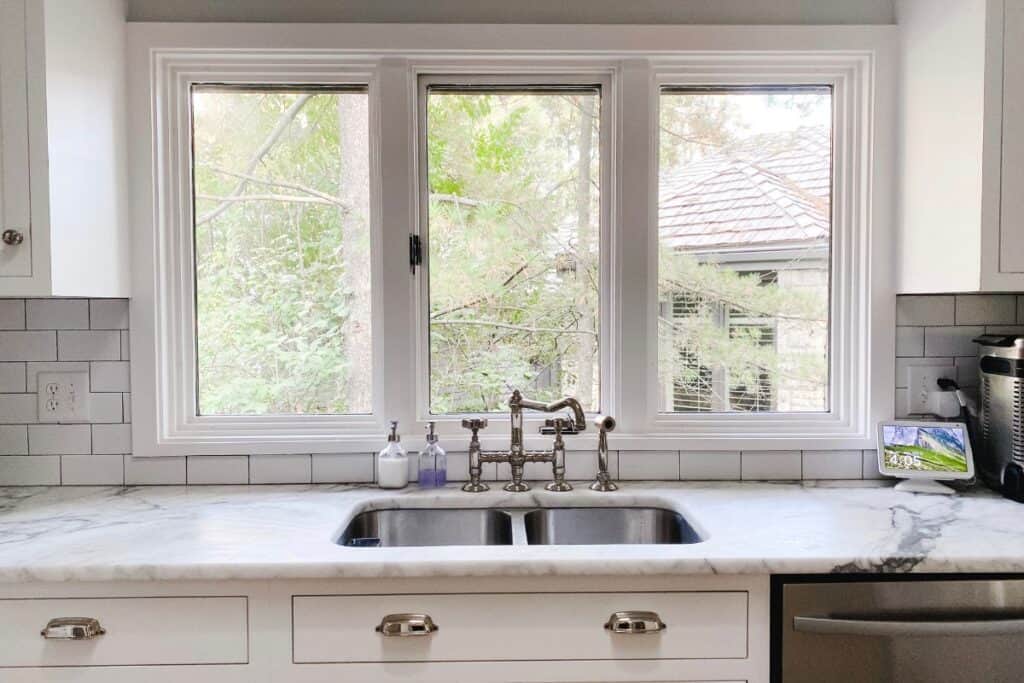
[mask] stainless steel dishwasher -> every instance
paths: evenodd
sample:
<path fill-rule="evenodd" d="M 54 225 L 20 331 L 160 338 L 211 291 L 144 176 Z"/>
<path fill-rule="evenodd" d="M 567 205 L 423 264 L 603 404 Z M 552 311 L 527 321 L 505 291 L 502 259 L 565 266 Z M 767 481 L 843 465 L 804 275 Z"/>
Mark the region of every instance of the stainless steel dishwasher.
<path fill-rule="evenodd" d="M 902 578 L 894 580 L 860 580 L 832 575 L 825 577 L 773 577 L 772 680 L 776 683 L 830 682 L 855 683 L 941 683 L 950 682 L 1007 683 L 1024 681 L 1024 576 Z"/>

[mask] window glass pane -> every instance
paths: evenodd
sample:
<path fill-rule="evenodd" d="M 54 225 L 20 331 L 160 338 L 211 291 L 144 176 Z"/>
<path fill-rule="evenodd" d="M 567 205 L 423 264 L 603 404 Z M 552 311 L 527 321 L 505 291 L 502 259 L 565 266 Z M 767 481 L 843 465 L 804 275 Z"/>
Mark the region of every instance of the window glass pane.
<path fill-rule="evenodd" d="M 486 412 L 503 410 L 512 387 L 539 401 L 574 395 L 588 411 L 599 407 L 599 280 L 600 188 L 599 127 L 600 95 L 598 88 L 534 89 L 434 89 L 427 95 L 428 223 L 429 278 L 430 410 L 434 413 Z"/>
<path fill-rule="evenodd" d="M 211 86 L 194 89 L 192 99 L 194 155 L 196 308 L 198 411 L 203 415 L 369 413 L 371 404 L 369 175 L 367 92 L 265 88 L 231 89 Z"/>
<path fill-rule="evenodd" d="M 828 410 L 829 304 L 831 209 L 831 90 L 825 87 L 781 88 L 663 90 L 660 100 L 659 249 L 659 383 L 661 412 L 808 412 Z"/>

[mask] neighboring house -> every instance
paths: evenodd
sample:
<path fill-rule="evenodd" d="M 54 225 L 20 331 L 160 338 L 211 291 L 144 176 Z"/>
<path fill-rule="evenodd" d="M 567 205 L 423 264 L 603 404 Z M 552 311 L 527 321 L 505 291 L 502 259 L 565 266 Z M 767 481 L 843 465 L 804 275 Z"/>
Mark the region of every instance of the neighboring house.
<path fill-rule="evenodd" d="M 659 200 L 659 234 L 661 247 L 690 255 L 699 261 L 759 278 L 761 285 L 814 291 L 827 298 L 829 283 L 831 152 L 828 134 L 812 128 L 793 132 L 759 135 L 690 164 L 662 179 Z M 811 383 L 783 370 L 747 372 L 743 383 L 730 378 L 728 368 L 705 359 L 701 350 L 684 344 L 673 383 L 662 387 L 663 411 L 804 411 L 825 409 L 827 380 Z M 736 302 L 720 301 L 705 291 L 677 290 L 670 301 L 661 301 L 661 317 L 675 322 L 700 319 L 712 321 L 732 337 L 743 335 L 753 343 L 776 348 L 783 358 L 826 348 L 828 323 L 810 325 L 762 315 Z"/>

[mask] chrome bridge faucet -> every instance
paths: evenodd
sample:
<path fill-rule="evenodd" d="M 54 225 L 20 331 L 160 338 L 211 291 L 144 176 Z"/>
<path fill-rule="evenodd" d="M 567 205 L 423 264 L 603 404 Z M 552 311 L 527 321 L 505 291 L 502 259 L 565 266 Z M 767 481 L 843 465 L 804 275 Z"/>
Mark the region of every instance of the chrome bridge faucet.
<path fill-rule="evenodd" d="M 546 403 L 525 399 L 519 390 L 513 390 L 508 403 L 510 411 L 510 445 L 508 451 L 485 451 L 480 448 L 479 431 L 487 427 L 489 420 L 480 418 L 464 419 L 461 425 L 472 432 L 469 450 L 469 481 L 461 488 L 468 492 L 485 492 L 489 487 L 481 482 L 482 463 L 510 463 L 511 479 L 503 488 L 510 492 L 526 492 L 531 487 L 523 481 L 524 467 L 527 462 L 548 462 L 552 464 L 553 480 L 544 486 L 546 490 L 559 492 L 572 490 L 572 486 L 565 480 L 565 446 L 562 434 L 578 434 L 586 429 L 585 413 L 576 398 L 566 397 L 551 403 Z M 541 433 L 555 435 L 552 450 L 529 451 L 524 448 L 523 437 L 523 409 L 554 413 L 567 409 L 572 411 L 572 417 L 558 417 L 545 420 Z M 614 419 L 602 417 L 594 423 L 600 428 L 599 447 L 603 452 L 599 454 L 599 474 L 594 490 L 615 490 L 607 471 L 607 452 L 606 425 L 614 426 Z M 599 482 L 605 482 L 601 488 L 595 488 Z"/>

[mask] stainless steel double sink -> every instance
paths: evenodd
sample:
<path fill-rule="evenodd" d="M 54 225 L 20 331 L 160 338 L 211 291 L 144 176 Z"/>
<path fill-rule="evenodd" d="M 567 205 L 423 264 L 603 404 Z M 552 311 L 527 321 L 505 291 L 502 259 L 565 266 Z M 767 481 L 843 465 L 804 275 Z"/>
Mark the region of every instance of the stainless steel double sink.
<path fill-rule="evenodd" d="M 603 545 L 634 544 L 692 544 L 705 540 L 679 512 L 657 507 L 566 507 L 560 508 L 510 509 L 457 508 L 381 509 L 361 512 L 348 524 L 336 543 L 354 548 L 387 547 L 509 545 Z"/>

